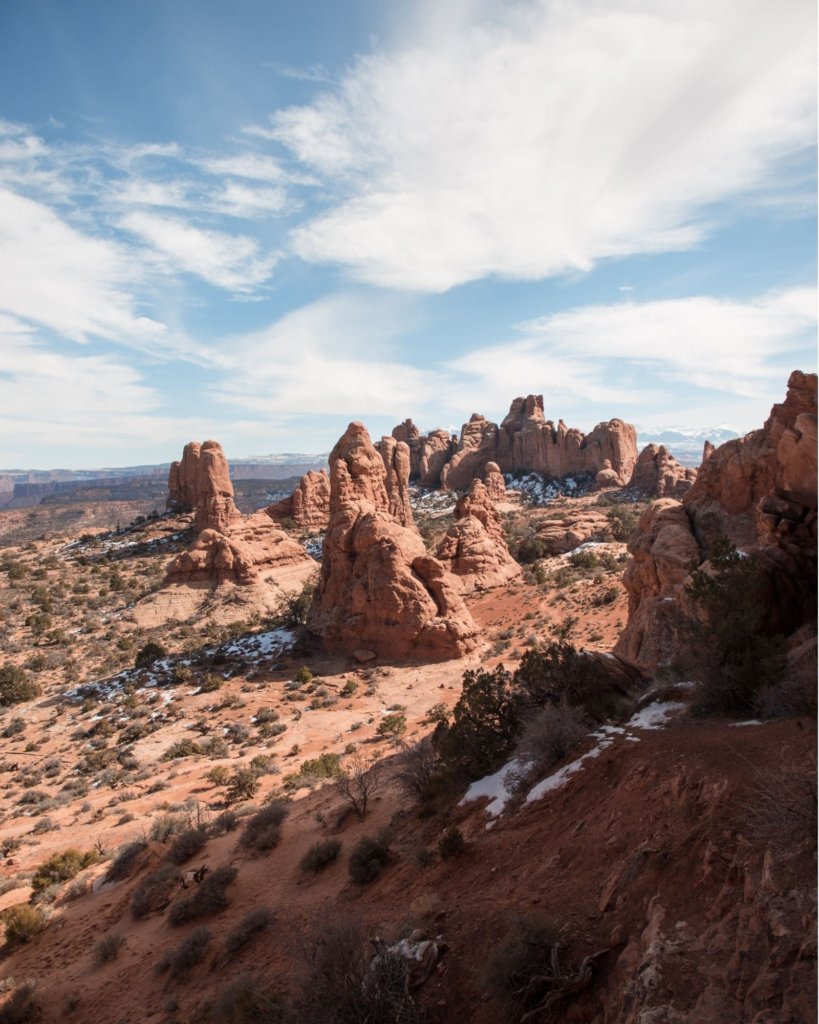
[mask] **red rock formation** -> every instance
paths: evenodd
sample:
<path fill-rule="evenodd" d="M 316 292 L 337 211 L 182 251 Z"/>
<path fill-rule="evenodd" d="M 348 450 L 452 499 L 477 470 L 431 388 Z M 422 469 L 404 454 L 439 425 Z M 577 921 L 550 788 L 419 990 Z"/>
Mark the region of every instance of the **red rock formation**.
<path fill-rule="evenodd" d="M 442 660 L 460 656 L 476 645 L 478 631 L 456 590 L 453 578 L 440 562 L 428 555 L 418 531 L 402 525 L 391 514 L 384 462 L 362 424 L 352 422 L 330 455 L 330 521 L 325 540 L 321 576 L 308 620 L 308 628 L 321 640 L 326 649 L 347 653 L 372 650 L 381 659 L 406 659 Z"/>
<path fill-rule="evenodd" d="M 664 445 L 648 444 L 640 453 L 628 486 L 646 497 L 671 497 L 680 499 L 689 491 L 697 477 L 697 471 L 681 465 Z"/>
<path fill-rule="evenodd" d="M 521 574 L 520 567 L 510 554 L 506 545 L 502 522 L 487 489 L 480 480 L 473 480 L 467 495 L 462 496 L 456 504 L 455 513 L 456 522 L 449 529 L 439 544 L 436 554 L 446 567 L 459 578 L 458 589 L 465 594 L 477 590 L 488 590 L 507 583 Z"/>
<path fill-rule="evenodd" d="M 230 479 L 228 463 L 220 444 L 214 441 L 206 441 L 201 447 L 199 457 L 199 469 L 197 481 L 197 492 L 195 504 L 195 526 L 197 531 L 212 530 L 223 532 L 229 524 L 241 518 L 241 514 L 233 502 L 233 486 Z"/>
<path fill-rule="evenodd" d="M 402 526 L 415 526 L 409 499 L 410 447 L 403 441 L 396 441 L 394 437 L 384 437 L 375 445 L 381 455 L 385 469 L 385 483 L 388 499 L 388 511 Z"/>
<path fill-rule="evenodd" d="M 320 532 L 326 529 L 329 519 L 329 504 L 330 486 L 328 474 L 324 471 L 311 471 L 302 476 L 294 492 L 288 498 L 267 507 L 264 511 L 275 521 L 280 522 L 285 519 L 291 519 L 303 530 L 311 532 Z"/>
<path fill-rule="evenodd" d="M 613 469 L 609 459 L 604 459 L 600 471 L 596 474 L 595 481 L 595 490 L 620 486 L 620 480 L 617 474 Z"/>
<path fill-rule="evenodd" d="M 497 464 L 493 462 L 488 462 L 485 468 L 484 484 L 486 488 L 489 498 L 495 503 L 504 502 L 507 496 L 504 478 Z"/>
<path fill-rule="evenodd" d="M 455 452 L 456 440 L 445 430 L 439 429 L 431 432 L 420 440 L 418 450 L 418 481 L 421 486 L 429 488 L 437 488 L 441 483 L 441 473 Z"/>
<path fill-rule="evenodd" d="M 455 451 L 440 473 L 440 481 L 443 488 L 455 490 L 467 490 L 473 479 L 483 477 L 488 462 L 497 462 L 498 434 L 499 427 L 479 414 L 474 412 L 468 423 L 463 426 Z"/>
<path fill-rule="evenodd" d="M 184 513 L 193 511 L 199 494 L 200 452 L 202 445 L 198 442 L 190 442 L 184 446 L 182 460 L 173 462 L 170 467 L 168 481 L 169 496 L 166 502 L 166 507 L 171 510 Z"/>
<path fill-rule="evenodd" d="M 609 521 L 606 513 L 587 508 L 583 508 L 575 512 L 570 512 L 561 518 L 544 520 L 537 530 L 537 538 L 543 542 L 545 555 L 553 556 L 566 553 L 589 541 L 598 541 L 609 539 Z"/>
<path fill-rule="evenodd" d="M 629 548 L 633 558 L 623 577 L 629 596 L 629 621 L 617 645 L 618 652 L 648 665 L 670 661 L 681 648 L 679 626 L 689 612 L 684 586 L 692 562 L 703 564 L 713 543 L 722 536 L 759 559 L 766 573 L 769 606 L 768 623 L 771 630 L 788 636 L 813 617 L 817 550 L 816 419 L 817 377 L 796 371 L 790 376 L 785 403 L 775 405 L 763 428 L 714 449 L 700 468 L 697 478 L 681 503 L 669 498 L 656 503 L 645 513 Z"/>

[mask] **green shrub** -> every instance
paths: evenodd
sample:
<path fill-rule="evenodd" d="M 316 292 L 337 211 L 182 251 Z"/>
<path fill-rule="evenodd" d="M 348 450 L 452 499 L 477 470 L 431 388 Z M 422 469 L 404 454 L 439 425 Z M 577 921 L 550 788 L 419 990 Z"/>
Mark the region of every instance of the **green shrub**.
<path fill-rule="evenodd" d="M 161 757 L 160 761 L 169 761 L 202 754 L 202 750 L 196 742 L 188 738 L 186 738 L 172 744 Z"/>
<path fill-rule="evenodd" d="M 83 852 L 70 848 L 60 853 L 56 853 L 38 866 L 31 880 L 32 889 L 37 893 L 55 884 L 59 884 L 72 878 L 85 868 L 100 861 L 100 854 L 97 850 Z"/>
<path fill-rule="evenodd" d="M 341 841 L 334 839 L 327 839 L 314 843 L 301 859 L 300 864 L 301 870 L 310 871 L 317 874 L 336 860 L 342 845 Z"/>
<path fill-rule="evenodd" d="M 33 982 L 26 982 L 16 989 L 0 1009 L 0 1024 L 31 1024 L 41 1018 L 40 1008 L 34 999 L 35 987 Z"/>
<path fill-rule="evenodd" d="M 257 793 L 260 786 L 258 775 L 249 767 L 240 767 L 228 779 L 226 799 L 233 802 L 252 798 Z"/>
<path fill-rule="evenodd" d="M 632 509 L 624 505 L 618 505 L 611 508 L 607 514 L 609 529 L 614 540 L 620 542 L 626 542 L 633 533 L 637 529 L 639 518 Z"/>
<path fill-rule="evenodd" d="M 360 884 L 364 884 L 374 881 L 380 874 L 389 857 L 391 839 L 388 833 L 382 832 L 377 837 L 363 836 L 355 846 L 350 856 L 348 867 L 349 874 L 352 880 Z"/>
<path fill-rule="evenodd" d="M 435 745 L 447 768 L 473 778 L 491 770 L 512 751 L 519 729 L 519 723 L 511 676 L 501 665 L 491 671 L 472 669 L 464 673 L 462 694 L 454 708 L 452 721 L 448 726 L 442 723 L 437 727 L 434 736 Z"/>
<path fill-rule="evenodd" d="M 148 668 L 155 662 L 166 657 L 168 653 L 167 649 L 160 644 L 153 642 L 149 642 L 140 649 L 135 658 L 135 669 L 141 669 Z"/>
<path fill-rule="evenodd" d="M 307 760 L 303 762 L 298 772 L 285 775 L 282 781 L 284 788 L 290 791 L 304 787 L 311 787 L 316 786 L 328 780 L 338 779 L 342 772 L 340 755 L 333 753 L 322 753 L 316 758 Z M 294 752 L 298 753 L 298 748 L 294 748 Z"/>
<path fill-rule="evenodd" d="M 183 898 L 172 905 L 168 915 L 168 921 L 173 926 L 180 926 L 191 920 L 216 913 L 226 908 L 229 904 L 225 891 L 228 885 L 234 881 L 238 873 L 236 868 L 224 865 L 206 875 L 189 897 Z"/>
<path fill-rule="evenodd" d="M 377 727 L 376 731 L 379 736 L 391 738 L 396 738 L 400 736 L 406 731 L 407 725 L 406 715 L 402 713 L 394 713 L 385 715 Z"/>
<path fill-rule="evenodd" d="M 548 552 L 545 542 L 540 538 L 533 536 L 524 539 L 518 547 L 517 554 L 517 561 L 522 564 L 531 564 L 546 556 Z"/>
<path fill-rule="evenodd" d="M 190 820 L 188 815 L 180 813 L 163 813 L 153 819 L 149 834 L 150 840 L 164 843 L 173 837 L 179 835 L 190 827 Z"/>
<path fill-rule="evenodd" d="M 0 668 L 0 707 L 5 707 L 31 700 L 40 695 L 41 689 L 37 683 L 29 679 L 27 672 L 23 669 L 13 665 L 5 665 Z"/>
<path fill-rule="evenodd" d="M 294 681 L 301 685 L 311 682 L 314 676 L 309 667 L 305 666 L 301 666 L 295 674 Z"/>

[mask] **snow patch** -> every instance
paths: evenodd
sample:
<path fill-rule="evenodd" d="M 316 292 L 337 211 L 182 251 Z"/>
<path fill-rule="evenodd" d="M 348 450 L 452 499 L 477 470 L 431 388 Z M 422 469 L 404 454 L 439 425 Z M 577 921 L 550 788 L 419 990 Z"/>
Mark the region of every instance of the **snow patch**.
<path fill-rule="evenodd" d="M 635 714 L 627 723 L 627 727 L 647 730 L 662 729 L 667 723 L 668 719 L 687 706 L 682 702 L 653 702 Z"/>
<path fill-rule="evenodd" d="M 512 791 L 507 787 L 511 774 L 526 768 L 528 762 L 514 758 L 492 774 L 473 782 L 460 802 L 459 806 L 484 797 L 491 798 L 485 809 L 491 817 L 496 817 L 501 814 L 512 795 Z"/>

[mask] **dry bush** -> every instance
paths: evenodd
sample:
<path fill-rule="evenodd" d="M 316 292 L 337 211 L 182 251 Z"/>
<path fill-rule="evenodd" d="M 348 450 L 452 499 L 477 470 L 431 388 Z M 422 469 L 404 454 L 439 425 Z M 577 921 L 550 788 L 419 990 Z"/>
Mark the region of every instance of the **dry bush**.
<path fill-rule="evenodd" d="M 249 818 L 243 829 L 239 842 L 240 846 L 251 849 L 262 851 L 266 851 L 276 846 L 281 838 L 281 824 L 290 811 L 287 804 L 281 801 L 273 801 L 263 807 Z"/>
<path fill-rule="evenodd" d="M 418 802 L 422 803 L 430 799 L 433 791 L 433 781 L 440 770 L 440 761 L 429 736 L 412 745 L 404 746 L 395 760 L 396 769 L 393 778 L 405 795 Z M 429 714 L 435 709 L 430 709 Z M 447 719 L 443 719 L 444 725 Z"/>
<path fill-rule="evenodd" d="M 377 837 L 363 836 L 355 846 L 350 856 L 348 870 L 352 880 L 361 884 L 365 884 L 374 881 L 380 874 L 389 857 L 391 838 L 387 831 L 381 831 Z"/>
<path fill-rule="evenodd" d="M 262 931 L 272 926 L 275 920 L 274 912 L 266 907 L 258 907 L 248 912 L 234 928 L 226 936 L 224 945 L 226 953 L 231 956 L 236 954 L 241 949 L 255 936 Z"/>
<path fill-rule="evenodd" d="M 197 918 L 213 914 L 226 908 L 230 904 L 224 891 L 237 877 L 238 869 L 228 866 L 221 866 L 205 876 L 190 896 L 173 904 L 168 915 L 169 923 L 173 926 L 179 926 Z"/>
<path fill-rule="evenodd" d="M 207 927 L 199 927 L 192 932 L 174 949 L 166 953 L 157 965 L 157 972 L 162 973 L 169 972 L 174 979 L 178 979 L 182 977 L 204 959 L 208 947 L 214 935 Z"/>
<path fill-rule="evenodd" d="M 141 919 L 151 912 L 163 909 L 168 905 L 174 890 L 181 881 L 181 874 L 175 866 L 166 864 L 142 880 L 133 893 L 131 901 L 131 913 L 134 918 Z"/>
<path fill-rule="evenodd" d="M 5 940 L 8 948 L 15 948 L 28 942 L 43 931 L 47 923 L 47 918 L 41 910 L 26 903 L 12 905 L 0 914 L 0 918 L 5 928 Z"/>
<path fill-rule="evenodd" d="M 757 770 L 749 799 L 742 804 L 742 830 L 756 845 L 783 850 L 792 850 L 808 839 L 815 849 L 817 836 L 817 785 L 815 764 L 805 766 L 783 765 L 776 772 Z"/>
<path fill-rule="evenodd" d="M 301 1022 L 320 1022 L 324 1024 L 360 1024 L 365 1021 L 399 1024 L 421 1024 L 424 1012 L 415 1003 L 409 991 L 409 963 L 403 956 L 382 954 L 375 958 L 360 920 L 350 917 L 327 917 L 319 920 L 303 939 L 303 951 L 307 972 L 296 1001 L 295 1018 Z"/>
<path fill-rule="evenodd" d="M 360 753 L 355 753 L 346 763 L 343 767 L 336 783 L 336 789 L 343 799 L 348 803 L 359 818 L 363 820 L 366 815 L 370 799 L 375 795 L 379 788 L 381 780 L 381 765 L 377 760 L 364 758 Z"/>
<path fill-rule="evenodd" d="M 93 958 L 97 966 L 101 966 L 115 960 L 119 955 L 121 949 L 125 941 L 123 936 L 117 933 L 110 933 L 98 941 L 95 945 L 93 951 Z"/>
<path fill-rule="evenodd" d="M 30 1024 L 40 1018 L 40 1011 L 34 997 L 35 988 L 33 983 L 27 982 L 15 989 L 11 996 L 0 1009 L 0 1024 Z"/>
<path fill-rule="evenodd" d="M 172 837 L 179 835 L 190 827 L 190 819 L 187 814 L 177 813 L 167 813 L 157 816 L 152 822 L 149 834 L 150 840 L 165 843 Z"/>
<path fill-rule="evenodd" d="M 36 894 L 54 885 L 71 879 L 85 868 L 96 863 L 101 859 L 98 851 L 94 850 L 83 852 L 70 848 L 62 852 L 54 854 L 44 862 L 37 867 L 31 881 L 32 888 Z"/>
<path fill-rule="evenodd" d="M 301 859 L 300 864 L 301 869 L 317 874 L 336 860 L 342 845 L 341 841 L 334 839 L 326 839 L 313 844 Z"/>
<path fill-rule="evenodd" d="M 239 976 L 228 984 L 208 1007 L 208 1019 L 214 1024 L 284 1024 L 290 1018 L 282 1001 L 270 991 L 266 984 L 261 978 L 245 974 Z"/>
<path fill-rule="evenodd" d="M 133 872 L 138 862 L 141 853 L 146 849 L 148 844 L 145 840 L 135 840 L 125 844 L 118 849 L 116 855 L 110 863 L 103 878 L 105 883 L 123 880 L 129 877 Z"/>
<path fill-rule="evenodd" d="M 439 840 L 437 845 L 439 854 L 443 860 L 447 860 L 456 857 L 462 853 L 466 845 L 463 834 L 457 826 L 451 826 L 444 833 Z"/>
<path fill-rule="evenodd" d="M 190 828 L 176 836 L 168 851 L 167 859 L 177 866 L 184 863 L 201 850 L 208 841 L 208 830 L 202 826 Z"/>

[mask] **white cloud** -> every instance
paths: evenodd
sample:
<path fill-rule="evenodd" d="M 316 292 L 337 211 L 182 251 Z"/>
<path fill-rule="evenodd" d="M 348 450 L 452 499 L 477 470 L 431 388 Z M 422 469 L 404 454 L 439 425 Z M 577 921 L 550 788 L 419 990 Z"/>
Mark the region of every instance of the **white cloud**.
<path fill-rule="evenodd" d="M 213 230 L 202 230 L 180 219 L 160 216 L 145 212 L 133 212 L 121 218 L 120 227 L 138 236 L 152 248 L 161 266 L 172 273 L 183 272 L 195 275 L 215 286 L 240 294 L 249 294 L 270 277 L 279 257 L 278 253 L 262 253 L 260 245 L 254 238 L 241 235 L 232 235 Z"/>
<path fill-rule="evenodd" d="M 488 275 L 530 280 L 591 266 L 602 258 L 691 247 L 708 233 L 715 202 L 751 191 L 773 189 L 783 158 L 812 146 L 815 134 L 815 10 L 806 0 L 771 5 L 767 0 L 623 0 L 615 5 L 605 0 L 533 0 L 529 3 L 458 5 L 457 16 L 424 24 L 426 36 L 403 49 L 361 58 L 338 86 L 307 105 L 277 112 L 266 134 L 286 144 L 302 163 L 344 189 L 334 207 L 292 232 L 294 252 L 308 260 L 341 264 L 357 279 L 381 285 L 438 292 Z M 465 26 L 466 15 L 481 16 Z"/>
<path fill-rule="evenodd" d="M 124 249 L 111 240 L 91 237 L 76 230 L 45 205 L 0 188 L 0 310 L 24 320 L 46 326 L 68 338 L 82 342 L 95 335 L 151 348 L 161 345 L 165 328 L 161 323 L 138 315 L 127 286 L 139 273 Z"/>
<path fill-rule="evenodd" d="M 232 156 L 212 157 L 199 161 L 199 166 L 209 174 L 231 176 L 269 182 L 283 182 L 289 180 L 289 174 L 282 166 L 279 161 L 270 156 L 252 153 L 246 153 Z"/>

